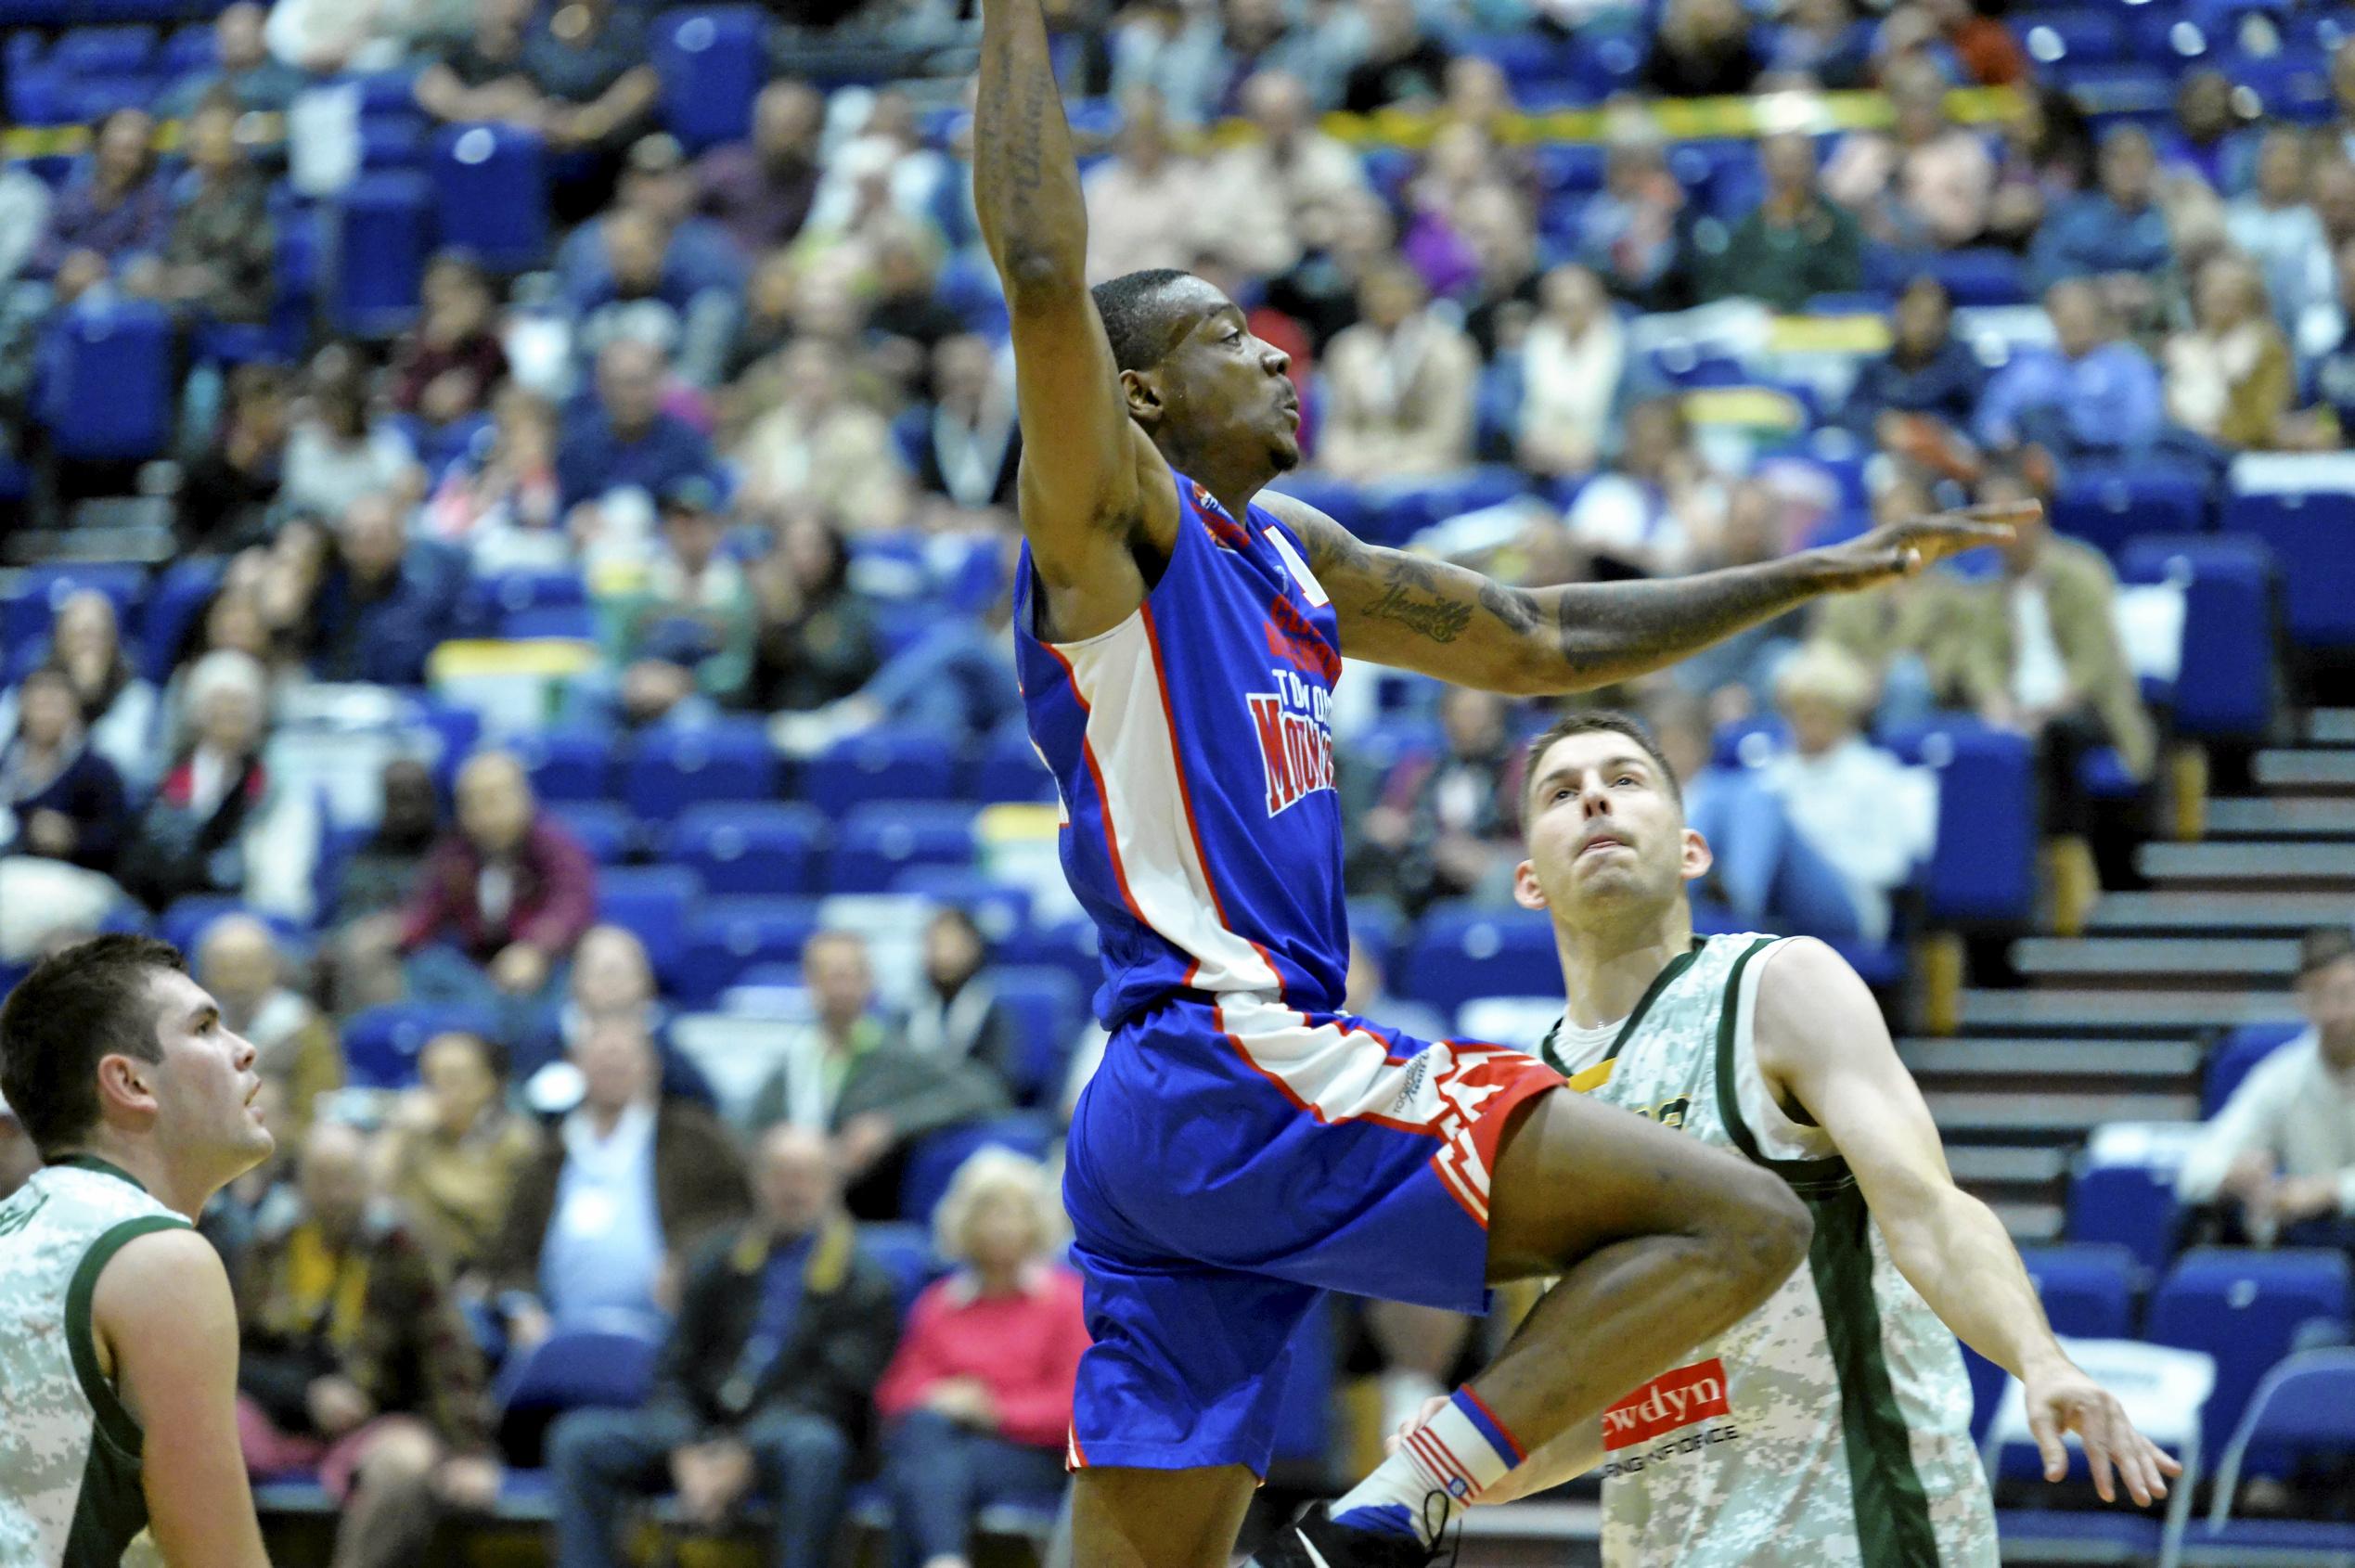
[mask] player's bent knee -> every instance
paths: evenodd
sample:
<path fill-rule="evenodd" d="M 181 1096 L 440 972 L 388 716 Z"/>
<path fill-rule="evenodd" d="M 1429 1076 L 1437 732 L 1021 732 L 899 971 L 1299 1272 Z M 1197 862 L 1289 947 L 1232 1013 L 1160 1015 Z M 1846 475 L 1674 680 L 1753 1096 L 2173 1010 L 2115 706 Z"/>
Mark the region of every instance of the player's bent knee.
<path fill-rule="evenodd" d="M 1764 1292 L 1778 1286 L 1808 1255 L 1814 1229 L 1811 1211 L 1781 1177 L 1763 1170 L 1752 1170 L 1737 1194 L 1726 1230 L 1731 1242 L 1731 1256 L 1745 1275 L 1757 1279 Z"/>

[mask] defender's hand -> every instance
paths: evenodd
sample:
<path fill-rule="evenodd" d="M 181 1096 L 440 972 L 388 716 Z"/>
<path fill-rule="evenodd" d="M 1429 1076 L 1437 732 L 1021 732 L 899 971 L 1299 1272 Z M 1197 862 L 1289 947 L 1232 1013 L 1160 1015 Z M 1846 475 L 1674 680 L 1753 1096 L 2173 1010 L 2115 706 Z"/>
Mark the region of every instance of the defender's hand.
<path fill-rule="evenodd" d="M 2016 526 L 2042 516 L 2040 502 L 1988 504 L 1885 523 L 1853 540 L 1813 552 L 1828 570 L 1827 585 L 1834 591 L 1854 591 L 1915 574 L 1933 563 L 1965 551 L 2009 541 Z"/>
<path fill-rule="evenodd" d="M 2058 1481 L 2066 1473 L 2068 1461 L 2063 1433 L 2075 1431 L 2084 1446 L 2097 1495 L 2105 1502 L 2116 1501 L 2115 1479 L 2124 1481 L 2127 1492 L 2139 1506 L 2168 1496 L 2165 1476 L 2181 1474 L 2181 1465 L 2133 1427 L 2116 1397 L 2071 1363 L 2061 1361 L 2053 1369 L 2022 1380 L 2028 1425 L 2041 1454 L 2047 1481 Z"/>

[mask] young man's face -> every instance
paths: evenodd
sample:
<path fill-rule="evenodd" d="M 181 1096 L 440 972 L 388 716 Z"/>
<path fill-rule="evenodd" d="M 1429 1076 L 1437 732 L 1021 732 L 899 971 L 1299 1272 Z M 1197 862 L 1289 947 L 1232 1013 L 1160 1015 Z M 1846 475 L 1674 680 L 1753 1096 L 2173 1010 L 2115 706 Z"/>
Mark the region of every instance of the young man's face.
<path fill-rule="evenodd" d="M 255 1100 L 260 1087 L 254 1046 L 228 1028 L 214 999 L 189 976 L 174 970 L 156 970 L 150 983 L 157 1009 L 155 1027 L 162 1060 L 135 1064 L 138 1083 L 155 1103 L 155 1138 L 173 1162 L 224 1183 L 257 1164 L 273 1151 L 273 1140 Z"/>
<path fill-rule="evenodd" d="M 1527 858 L 1516 876 L 1516 897 L 1527 908 L 1551 910 L 1558 919 L 1576 923 L 1595 917 L 1646 918 L 1663 911 L 1683 895 L 1684 883 L 1705 873 L 1712 860 L 1705 841 L 1685 826 L 1681 803 L 1661 765 L 1627 736 L 1602 730 L 1557 740 L 1534 765 L 1526 815 Z"/>

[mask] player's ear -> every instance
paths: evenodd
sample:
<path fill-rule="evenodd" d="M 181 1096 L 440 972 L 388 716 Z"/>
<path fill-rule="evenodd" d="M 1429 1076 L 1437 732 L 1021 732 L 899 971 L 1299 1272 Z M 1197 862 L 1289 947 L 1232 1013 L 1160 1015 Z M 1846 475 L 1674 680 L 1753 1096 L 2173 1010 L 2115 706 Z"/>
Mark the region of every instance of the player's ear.
<path fill-rule="evenodd" d="M 154 1075 L 158 1064 L 118 1054 L 102 1056 L 97 1068 L 97 1086 L 102 1112 L 109 1109 L 152 1116 L 157 1108 Z"/>
<path fill-rule="evenodd" d="M 1541 911 L 1551 908 L 1546 895 L 1538 881 L 1533 860 L 1525 859 L 1518 866 L 1514 874 L 1513 893 L 1515 900 L 1521 906 L 1535 911 Z"/>
<path fill-rule="evenodd" d="M 1687 828 L 1682 830 L 1681 851 L 1679 873 L 1682 880 L 1688 882 L 1695 881 L 1706 875 L 1714 863 L 1714 852 L 1704 836 L 1696 829 Z"/>
<path fill-rule="evenodd" d="M 1164 405 L 1155 372 L 1124 368 L 1119 374 L 1125 405 L 1131 418 L 1149 429 L 1155 424 L 1163 413 Z"/>

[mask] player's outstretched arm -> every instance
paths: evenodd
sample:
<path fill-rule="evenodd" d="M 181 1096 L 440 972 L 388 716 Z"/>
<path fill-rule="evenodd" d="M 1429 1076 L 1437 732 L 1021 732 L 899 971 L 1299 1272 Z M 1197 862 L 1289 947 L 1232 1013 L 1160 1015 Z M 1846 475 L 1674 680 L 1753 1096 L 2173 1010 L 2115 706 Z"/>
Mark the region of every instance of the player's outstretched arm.
<path fill-rule="evenodd" d="M 2071 1362 L 2054 1338 L 2020 1257 L 2000 1220 L 1983 1202 L 1956 1188 L 1927 1106 L 1898 1055 L 1877 1004 L 1847 963 L 1820 942 L 1802 938 L 1769 954 L 1758 985 L 1755 1038 L 1757 1061 L 1765 1086 L 1827 1132 L 1847 1162 L 1901 1272 L 1947 1326 L 1978 1352 L 2020 1378 L 2048 1479 L 2058 1480 L 2067 1469 L 2062 1433 L 2074 1430 L 2085 1446 L 2097 1494 L 2114 1501 L 2113 1474 L 2138 1505 L 2167 1495 L 2166 1478 L 2181 1467 L 2132 1427 L 2117 1400 Z"/>
<path fill-rule="evenodd" d="M 1886 524 L 1853 541 L 1762 563 L 1682 577 L 1526 589 L 1506 586 L 1469 570 L 1361 542 L 1320 511 L 1291 497 L 1265 492 L 1257 498 L 1305 539 L 1311 566 L 1337 609 L 1345 653 L 1496 692 L 1533 695 L 1591 689 L 1658 669 L 1823 594 L 1855 591 L 1911 574 L 1939 559 L 2008 538 L 2013 525 L 2037 514 L 2037 503 L 1974 508 Z"/>
<path fill-rule="evenodd" d="M 124 1245 L 100 1274 L 92 1303 L 92 1326 L 127 1409 L 142 1427 L 144 1485 L 154 1540 L 170 1568 L 268 1568 L 235 1423 L 239 1330 L 225 1271 L 210 1243 L 191 1230 L 174 1228 L 140 1236 Z"/>
<path fill-rule="evenodd" d="M 1038 0 L 983 0 L 984 31 L 974 126 L 974 194 L 984 239 L 1003 284 L 1010 312 L 1023 447 L 1018 503 L 1054 638 L 1075 641 L 1116 625 L 1140 603 L 1147 586 L 1132 548 L 1141 540 L 1165 547 L 1177 529 L 1177 502 L 1161 457 L 1127 413 L 1122 379 L 1086 279 L 1087 225 L 1077 167 L 1051 65 Z"/>

